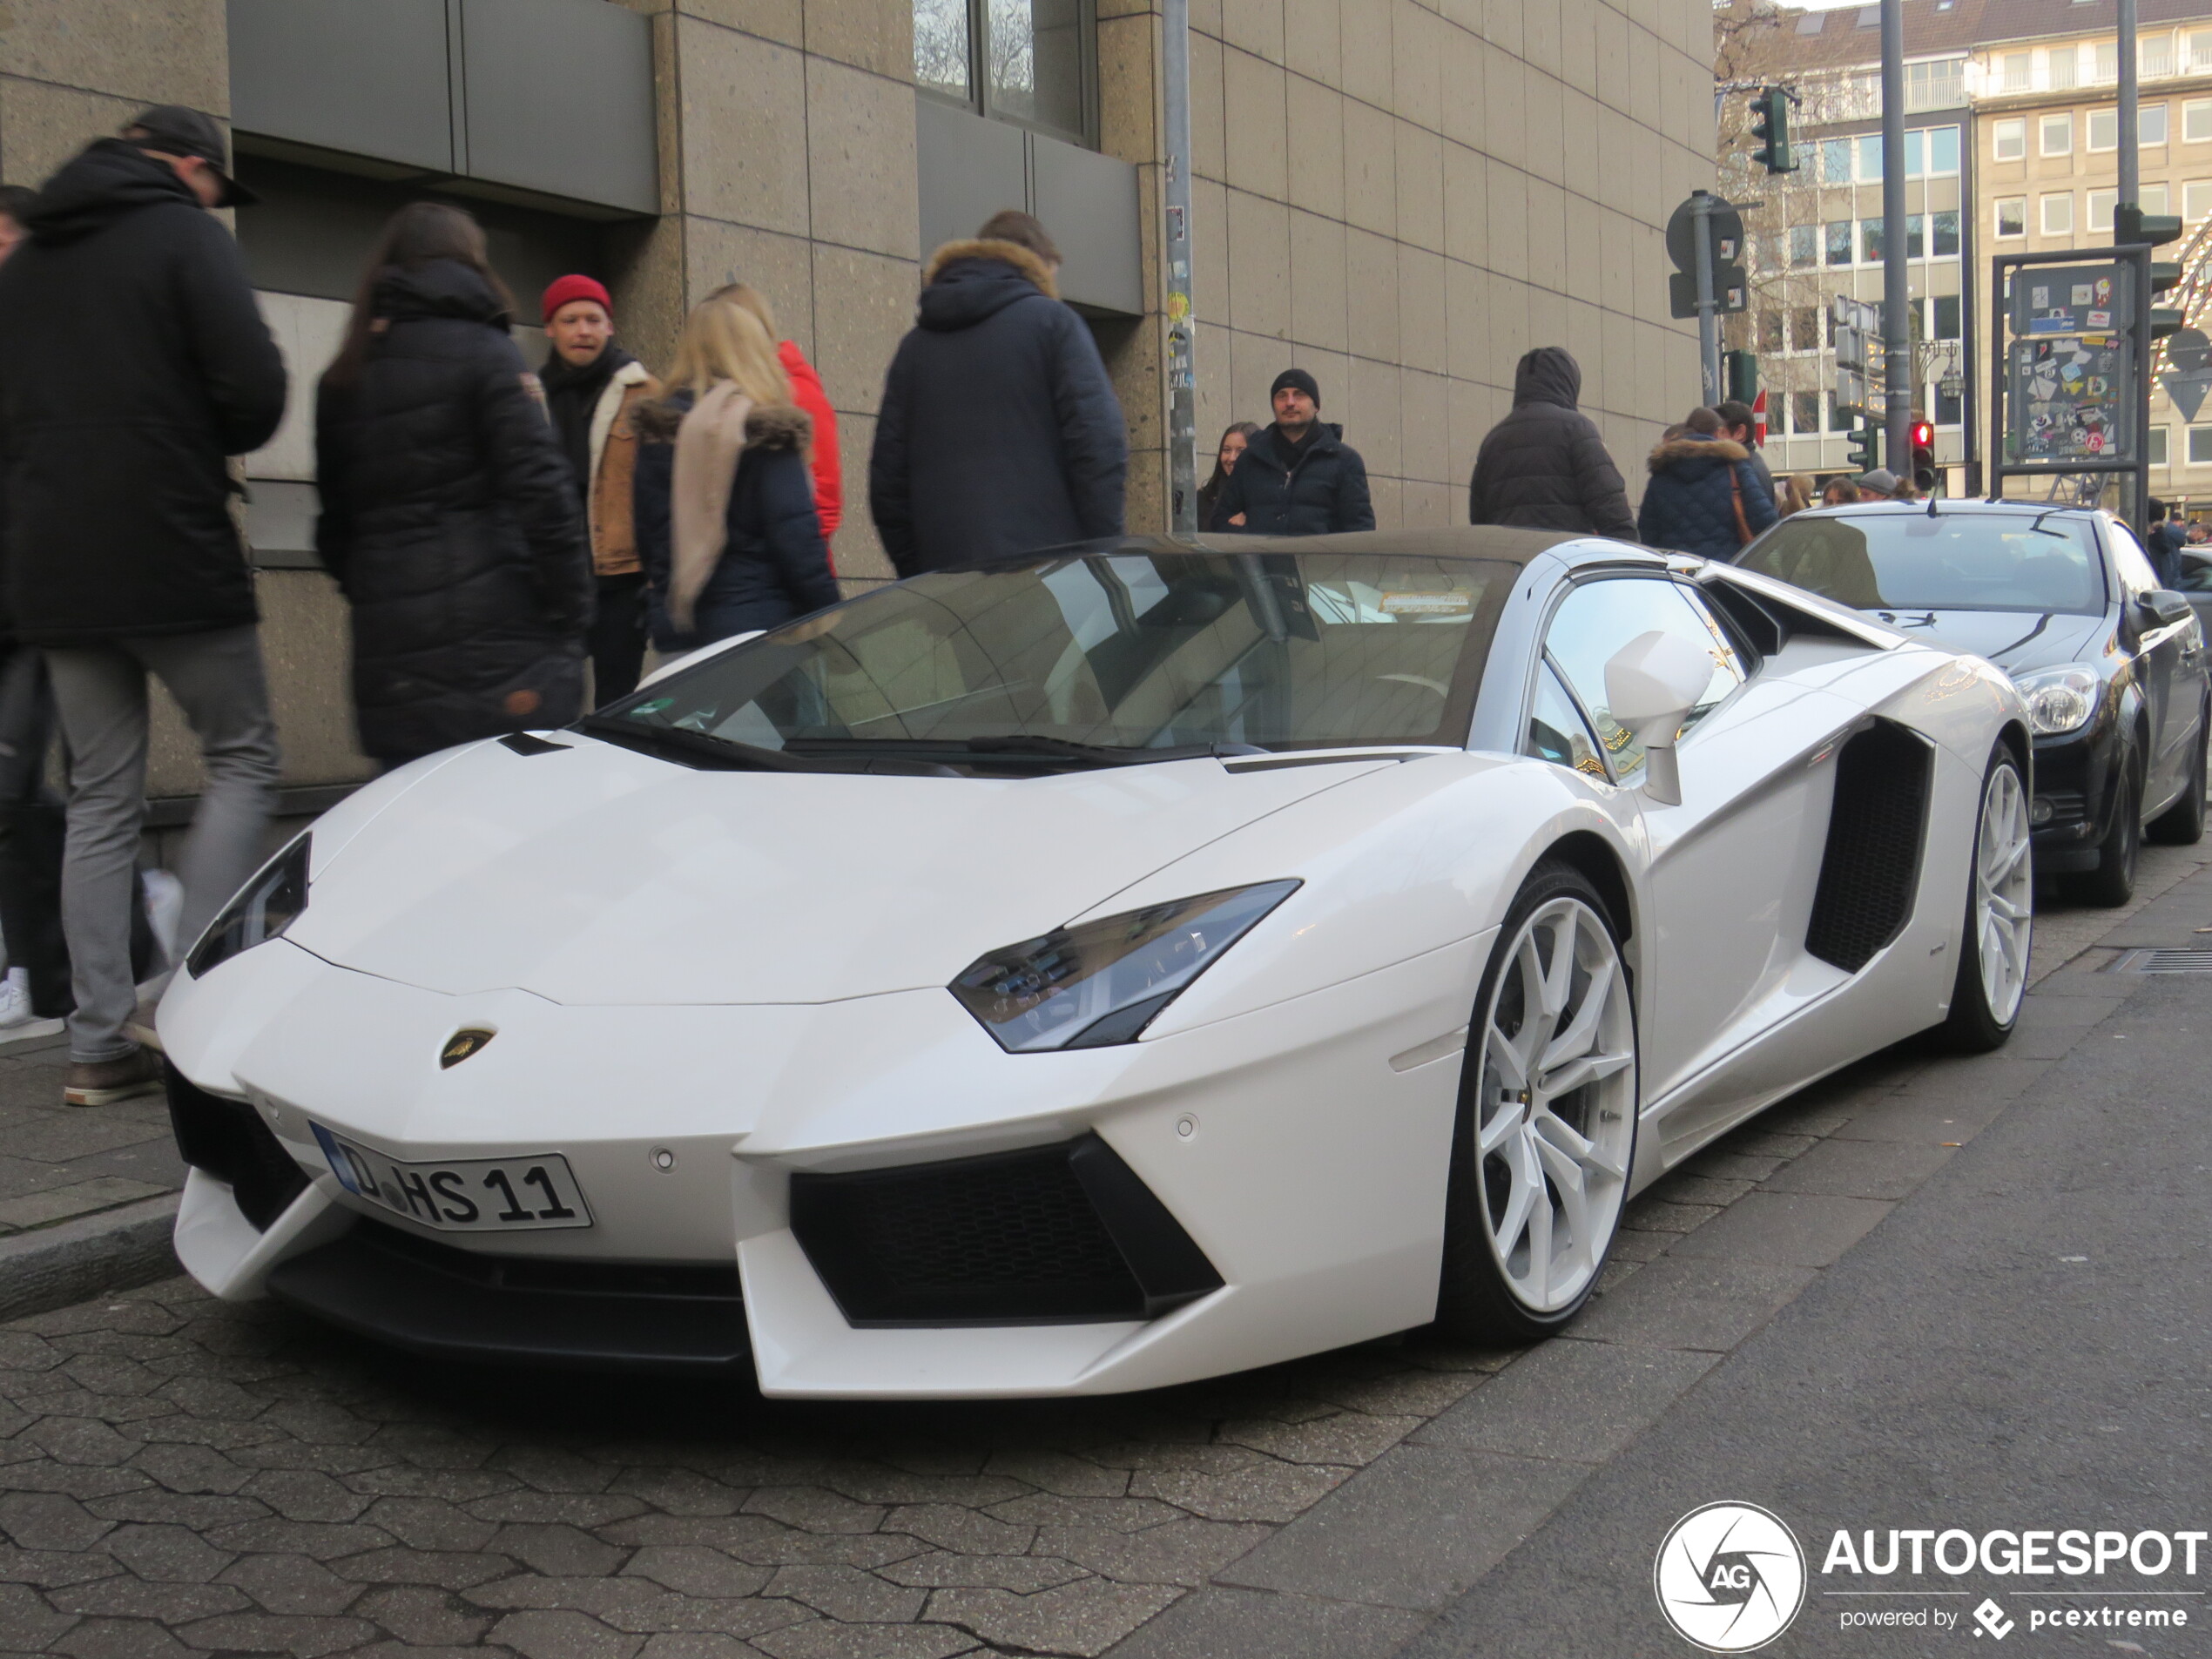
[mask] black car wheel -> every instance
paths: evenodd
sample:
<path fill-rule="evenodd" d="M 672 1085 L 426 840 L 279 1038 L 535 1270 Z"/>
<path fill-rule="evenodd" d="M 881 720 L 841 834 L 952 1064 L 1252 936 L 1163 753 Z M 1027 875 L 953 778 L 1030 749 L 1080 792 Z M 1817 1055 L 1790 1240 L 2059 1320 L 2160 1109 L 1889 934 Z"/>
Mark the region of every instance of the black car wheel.
<path fill-rule="evenodd" d="M 2207 756 L 2208 738 L 2212 738 L 2212 705 L 2207 705 L 2202 711 L 2194 745 L 2194 759 L 2182 798 L 2147 827 L 2146 833 L 2151 840 L 2169 845 L 2196 845 L 2202 838 L 2206 826 Z"/>
<path fill-rule="evenodd" d="M 2127 903 L 2133 894 L 2141 839 L 2141 790 L 2131 759 L 2123 762 L 2114 788 L 2114 799 L 2110 825 L 2098 851 L 2098 862 L 2093 870 L 2068 878 L 2068 895 L 2087 905 L 2112 908 Z"/>

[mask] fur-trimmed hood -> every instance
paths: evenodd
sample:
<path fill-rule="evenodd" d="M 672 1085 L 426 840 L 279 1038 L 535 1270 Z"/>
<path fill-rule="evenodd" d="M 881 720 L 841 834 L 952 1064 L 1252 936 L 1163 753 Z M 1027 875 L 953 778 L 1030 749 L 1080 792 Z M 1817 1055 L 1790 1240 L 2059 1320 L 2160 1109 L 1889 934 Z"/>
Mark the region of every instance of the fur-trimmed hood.
<path fill-rule="evenodd" d="M 935 284 L 949 265 L 961 260 L 991 260 L 1010 265 L 1049 298 L 1059 298 L 1054 268 L 1031 250 L 1009 240 L 978 238 L 956 240 L 942 245 L 932 254 L 923 272 L 924 287 Z"/>
<path fill-rule="evenodd" d="M 1686 434 L 1672 439 L 1663 440 L 1651 451 L 1647 462 L 1650 471 L 1656 474 L 1677 462 L 1694 461 L 1731 463 L 1749 459 L 1749 453 L 1743 446 L 1729 439 Z"/>
<path fill-rule="evenodd" d="M 946 244 L 932 256 L 926 269 L 927 280 L 917 305 L 917 324 L 934 333 L 954 333 L 974 327 L 1022 302 L 1041 299 L 1057 302 L 1057 290 L 1051 267 L 1033 252 L 1013 242 L 990 239 L 977 239 Z"/>
<path fill-rule="evenodd" d="M 745 447 L 767 449 L 787 448 L 803 449 L 812 438 L 813 417 L 794 406 L 755 406 L 748 414 L 745 424 Z M 640 437 L 647 442 L 673 443 L 683 418 L 694 402 L 691 394 L 685 389 L 638 404 L 634 415 Z"/>

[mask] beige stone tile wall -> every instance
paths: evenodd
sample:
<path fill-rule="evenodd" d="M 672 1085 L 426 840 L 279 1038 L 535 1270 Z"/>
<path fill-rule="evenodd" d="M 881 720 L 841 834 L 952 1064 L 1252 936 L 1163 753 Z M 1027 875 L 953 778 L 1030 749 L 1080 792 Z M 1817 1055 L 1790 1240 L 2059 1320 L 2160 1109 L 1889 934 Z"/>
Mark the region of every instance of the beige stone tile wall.
<path fill-rule="evenodd" d="M 1322 384 L 1325 412 L 1366 459 L 1383 526 L 1444 524 L 1463 519 L 1465 483 L 1481 437 L 1508 405 L 1514 363 L 1532 344 L 1566 344 L 1584 366 L 1586 402 L 1638 493 L 1641 455 L 1697 394 L 1694 331 L 1668 319 L 1662 226 L 1674 203 L 1711 176 L 1710 17 L 1701 0 L 1192 0 L 1194 236 L 1202 475 L 1215 437 L 1231 419 L 1268 420 L 1267 387 L 1283 366 L 1305 366 Z M 1157 7 L 1141 0 L 1101 0 L 1103 146 L 1141 165 L 1148 216 L 1157 203 Z M 1156 443 L 1133 455 L 1132 528 L 1165 522 L 1157 483 L 1165 460 Z M 1142 331 L 1147 361 L 1157 364 L 1157 314 Z M 1147 261 L 1148 305 L 1157 312 L 1157 276 Z"/>

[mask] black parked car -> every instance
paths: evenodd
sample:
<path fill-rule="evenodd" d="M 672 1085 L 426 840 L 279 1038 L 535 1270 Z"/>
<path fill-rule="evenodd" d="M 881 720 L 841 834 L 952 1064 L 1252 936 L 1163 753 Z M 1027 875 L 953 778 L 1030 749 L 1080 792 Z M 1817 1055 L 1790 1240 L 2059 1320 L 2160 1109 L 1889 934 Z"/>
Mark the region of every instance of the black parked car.
<path fill-rule="evenodd" d="M 2188 596 L 2161 589 L 2142 546 L 2117 518 L 2096 509 L 1967 500 L 1925 504 L 1879 503 L 1798 513 L 1746 546 L 1737 563 L 1865 610 L 1889 624 L 1987 658 L 2006 671 L 2025 696 L 2034 724 L 2032 826 L 2038 875 L 2060 877 L 2072 895 L 2094 904 L 2119 905 L 2131 895 L 2141 837 L 2184 845 L 2200 840 L 2205 826 L 2207 733 L 2212 717 L 2203 630 Z"/>

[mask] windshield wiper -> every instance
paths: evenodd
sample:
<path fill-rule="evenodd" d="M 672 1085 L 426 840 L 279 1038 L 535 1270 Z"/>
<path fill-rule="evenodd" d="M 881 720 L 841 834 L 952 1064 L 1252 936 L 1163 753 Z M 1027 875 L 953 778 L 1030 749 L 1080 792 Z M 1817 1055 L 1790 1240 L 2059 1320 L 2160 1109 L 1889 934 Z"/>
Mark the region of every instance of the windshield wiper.
<path fill-rule="evenodd" d="M 584 717 L 574 728 L 608 742 L 696 769 L 779 772 L 815 772 L 824 769 L 806 759 L 683 728 L 645 725 L 623 717 L 596 715 Z"/>

